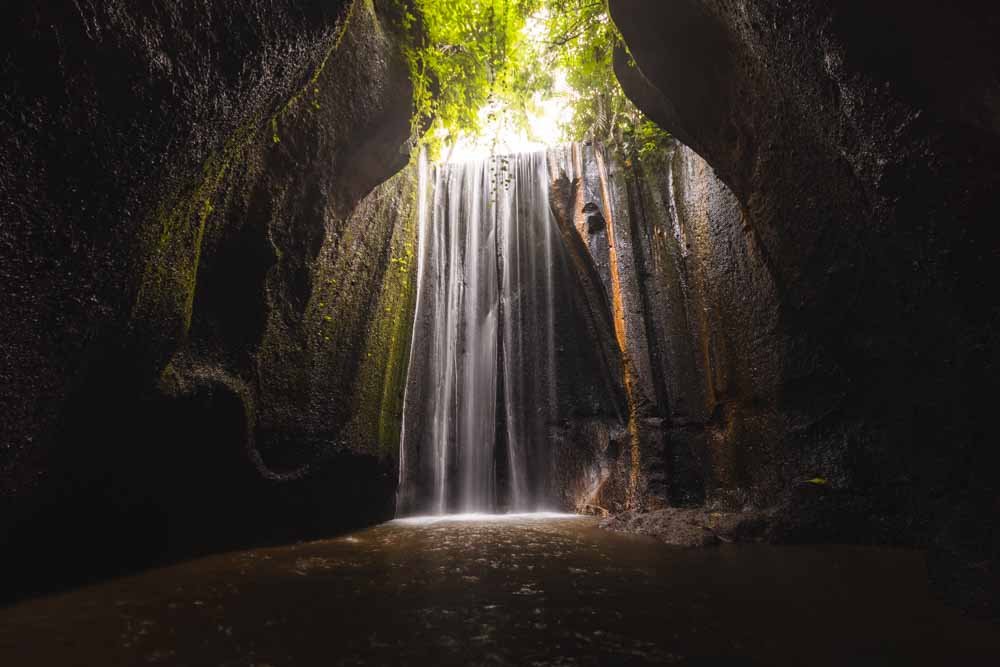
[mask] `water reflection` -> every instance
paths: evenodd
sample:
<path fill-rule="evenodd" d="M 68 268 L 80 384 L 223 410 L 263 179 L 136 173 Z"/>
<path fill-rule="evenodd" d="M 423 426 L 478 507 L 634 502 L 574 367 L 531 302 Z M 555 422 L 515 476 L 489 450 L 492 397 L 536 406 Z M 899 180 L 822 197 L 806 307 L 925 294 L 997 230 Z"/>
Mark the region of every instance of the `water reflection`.
<path fill-rule="evenodd" d="M 912 551 L 845 547 L 729 546 L 706 550 L 679 550 L 645 539 L 600 531 L 591 518 L 560 515 L 480 516 L 397 520 L 350 536 L 319 542 L 216 556 L 0 610 L 0 664 L 91 664 L 301 665 L 308 664 L 603 665 L 607 664 L 836 665 L 990 664 L 999 649 L 995 626 L 969 620 L 929 600 L 922 555 Z"/>

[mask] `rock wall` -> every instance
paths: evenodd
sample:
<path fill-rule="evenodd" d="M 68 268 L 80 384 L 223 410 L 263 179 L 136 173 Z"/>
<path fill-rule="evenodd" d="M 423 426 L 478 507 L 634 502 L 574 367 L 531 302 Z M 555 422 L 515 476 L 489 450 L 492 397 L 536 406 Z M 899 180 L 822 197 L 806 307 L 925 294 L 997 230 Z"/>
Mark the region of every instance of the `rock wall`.
<path fill-rule="evenodd" d="M 932 574 L 945 593 L 977 610 L 995 602 L 998 555 L 996 457 L 989 428 L 990 400 L 997 393 L 997 302 L 994 293 L 997 238 L 995 193 L 1000 182 L 1000 55 L 994 43 L 1000 12 L 971 3 L 847 3 L 703 0 L 612 0 L 609 5 L 637 66 L 619 53 L 615 68 L 626 91 L 651 118 L 701 155 L 733 192 L 741 208 L 742 235 L 753 241 L 752 261 L 766 267 L 777 308 L 774 322 L 751 301 L 729 325 L 747 327 L 749 347 L 734 347 L 731 358 L 749 366 L 749 384 L 727 384 L 715 415 L 712 428 L 732 429 L 730 460 L 717 469 L 722 478 L 748 480 L 751 500 L 784 494 L 790 537 L 824 541 L 875 541 L 932 546 Z M 743 407 L 762 397 L 768 438 L 740 434 Z M 766 338 L 763 359 L 758 358 L 757 326 L 772 327 L 778 339 Z M 795 487 L 808 474 L 826 483 Z"/>
<path fill-rule="evenodd" d="M 385 185 L 379 184 L 407 165 L 411 108 L 393 1 L 291 2 L 284 0 L 238 0 L 215 4 L 94 2 L 14 3 L 2 28 L 3 124 L 0 153 L 0 282 L 3 292 L 0 322 L 0 517 L 0 537 L 10 564 L 3 597 L 199 551 L 321 534 L 391 516 L 395 477 L 396 438 L 412 308 L 413 174 L 407 170 Z"/>
<path fill-rule="evenodd" d="M 599 293 L 609 320 L 599 337 L 612 345 L 629 407 L 622 411 L 623 432 L 616 447 L 595 458 L 602 463 L 593 475 L 602 481 L 580 502 L 616 512 L 628 509 L 651 510 L 667 506 L 703 506 L 739 510 L 750 506 L 769 507 L 780 502 L 784 488 L 802 476 L 802 466 L 774 460 L 785 426 L 777 405 L 777 390 L 782 378 L 777 302 L 772 277 L 736 198 L 698 154 L 673 141 L 662 154 L 643 162 L 617 160 L 600 147 L 575 145 L 553 159 L 553 174 L 561 174 L 573 197 L 561 219 L 570 220 L 566 236 L 582 240 L 580 253 L 594 277 L 582 291 Z M 576 439 L 584 453 L 592 449 L 586 436 Z"/>
<path fill-rule="evenodd" d="M 783 377 L 778 307 L 773 280 L 752 230 L 748 227 L 738 201 L 707 164 L 690 149 L 678 143 L 671 145 L 663 156 L 612 171 L 612 179 L 619 185 L 621 227 L 629 229 L 635 268 L 633 328 L 643 330 L 645 344 L 636 348 L 635 359 L 650 412 L 662 420 L 664 457 L 658 477 L 664 483 L 654 488 L 671 506 L 701 504 L 732 510 L 778 503 L 781 491 L 805 475 L 796 461 L 777 462 L 776 453 L 786 425 L 777 410 L 777 392 Z"/>

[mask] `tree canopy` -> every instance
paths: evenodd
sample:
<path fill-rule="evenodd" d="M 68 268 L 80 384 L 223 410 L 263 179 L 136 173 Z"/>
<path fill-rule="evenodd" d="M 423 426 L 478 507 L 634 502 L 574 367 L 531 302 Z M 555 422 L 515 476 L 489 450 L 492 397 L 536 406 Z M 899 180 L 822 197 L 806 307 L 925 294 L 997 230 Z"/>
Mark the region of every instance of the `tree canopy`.
<path fill-rule="evenodd" d="M 414 128 L 435 157 L 443 145 L 452 144 L 461 137 L 477 136 L 484 130 L 484 120 L 495 121 L 499 115 L 502 126 L 528 131 L 530 114 L 537 110 L 539 100 L 561 95 L 568 100 L 570 120 L 562 126 L 562 141 L 597 140 L 629 156 L 645 157 L 659 149 L 667 135 L 644 117 L 624 94 L 613 72 L 612 56 L 622 40 L 607 11 L 606 0 L 411 0 L 412 11 L 405 11 L 405 27 L 423 37 L 407 46 L 406 53 L 415 87 L 416 110 Z M 424 30 L 411 30 L 420 22 Z"/>

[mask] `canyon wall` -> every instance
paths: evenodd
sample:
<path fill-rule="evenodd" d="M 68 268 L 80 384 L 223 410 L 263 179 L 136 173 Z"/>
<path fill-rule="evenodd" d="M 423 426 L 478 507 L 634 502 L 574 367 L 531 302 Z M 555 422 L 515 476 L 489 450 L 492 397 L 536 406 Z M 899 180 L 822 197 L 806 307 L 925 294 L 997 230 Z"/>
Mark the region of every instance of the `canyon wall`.
<path fill-rule="evenodd" d="M 236 0 L 212 4 L 95 2 L 14 3 L 2 28 L 3 126 L 0 154 L 0 286 L 0 411 L 0 536 L 7 561 L 3 597 L 73 582 L 162 559 L 252 542 L 290 540 L 391 517 L 403 380 L 412 308 L 412 254 L 416 236 L 411 169 L 380 185 L 409 162 L 411 90 L 392 1 L 290 2 L 283 0 Z"/>
<path fill-rule="evenodd" d="M 996 456 L 989 425 L 990 399 L 997 394 L 996 195 L 1000 181 L 1000 54 L 994 46 L 1000 11 L 969 3 L 793 3 L 771 0 L 738 3 L 721 0 L 612 0 L 609 5 L 634 61 L 621 52 L 615 69 L 627 93 L 652 119 L 702 156 L 734 194 L 742 213 L 733 219 L 753 248 L 753 261 L 765 267 L 776 320 L 751 301 L 730 325 L 749 330 L 741 363 L 751 363 L 749 382 L 712 387 L 694 414 L 712 408 L 711 430 L 732 434 L 717 481 L 766 501 L 783 495 L 790 536 L 819 541 L 866 541 L 929 545 L 932 576 L 942 592 L 974 609 L 986 609 L 995 601 L 998 554 Z M 758 422 L 757 434 L 739 434 L 748 417 Z M 777 333 L 758 342 L 753 335 L 761 326 Z"/>
<path fill-rule="evenodd" d="M 803 478 L 807 465 L 774 459 L 786 428 L 775 397 L 782 378 L 779 312 L 772 277 L 737 199 L 705 162 L 690 149 L 672 139 L 663 151 L 642 161 L 614 158 L 600 146 L 574 145 L 551 155 L 551 171 L 560 200 L 553 203 L 568 246 L 579 244 L 577 255 L 593 277 L 582 291 L 598 295 L 608 322 L 600 338 L 608 339 L 621 360 L 617 367 L 628 408 L 622 412 L 617 446 L 593 459 L 602 463 L 590 475 L 602 481 L 575 504 L 599 506 L 609 511 L 652 510 L 668 506 L 705 506 L 725 510 L 775 506 L 781 501 L 783 490 Z M 577 441 L 582 454 L 594 449 L 584 437 Z"/>
<path fill-rule="evenodd" d="M 9 562 L 2 597 L 197 552 L 327 533 L 391 517 L 416 278 L 416 172 L 408 153 L 412 94 L 392 0 L 239 0 L 205 3 L 13 2 L 0 29 L 0 222 L 0 539 Z M 995 197 L 1000 181 L 1000 12 L 975 3 L 682 0 L 610 0 L 610 9 L 630 49 L 616 56 L 616 72 L 630 98 L 680 142 L 642 163 L 615 159 L 588 145 L 549 154 L 551 209 L 563 244 L 554 267 L 558 411 L 543 427 L 554 444 L 550 491 L 569 509 L 654 509 L 668 505 L 771 512 L 773 539 L 930 546 L 930 568 L 940 590 L 973 609 L 985 610 L 997 599 L 998 501 L 990 407 L 997 390 Z"/>

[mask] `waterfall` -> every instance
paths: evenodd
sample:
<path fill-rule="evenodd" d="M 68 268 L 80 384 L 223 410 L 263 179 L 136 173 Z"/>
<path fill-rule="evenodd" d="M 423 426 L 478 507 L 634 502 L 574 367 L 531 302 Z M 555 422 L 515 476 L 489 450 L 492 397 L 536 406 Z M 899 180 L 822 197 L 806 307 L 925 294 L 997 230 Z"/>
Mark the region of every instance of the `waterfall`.
<path fill-rule="evenodd" d="M 487 512 L 508 509 L 522 511 L 542 509 L 550 504 L 551 453 L 549 432 L 557 416 L 554 293 L 555 230 L 548 199 L 548 175 L 544 151 L 421 169 L 417 300 L 411 356 L 404 406 L 397 513 Z"/>
<path fill-rule="evenodd" d="M 515 156 L 508 164 L 510 183 L 499 198 L 497 226 L 499 230 L 502 262 L 501 295 L 505 315 L 502 336 L 505 416 L 508 452 L 511 508 L 522 511 L 537 509 L 545 503 L 550 473 L 549 442 L 549 424 L 555 420 L 556 402 L 553 279 L 553 250 L 556 233 L 548 198 L 549 177 L 545 153 L 537 152 Z"/>

